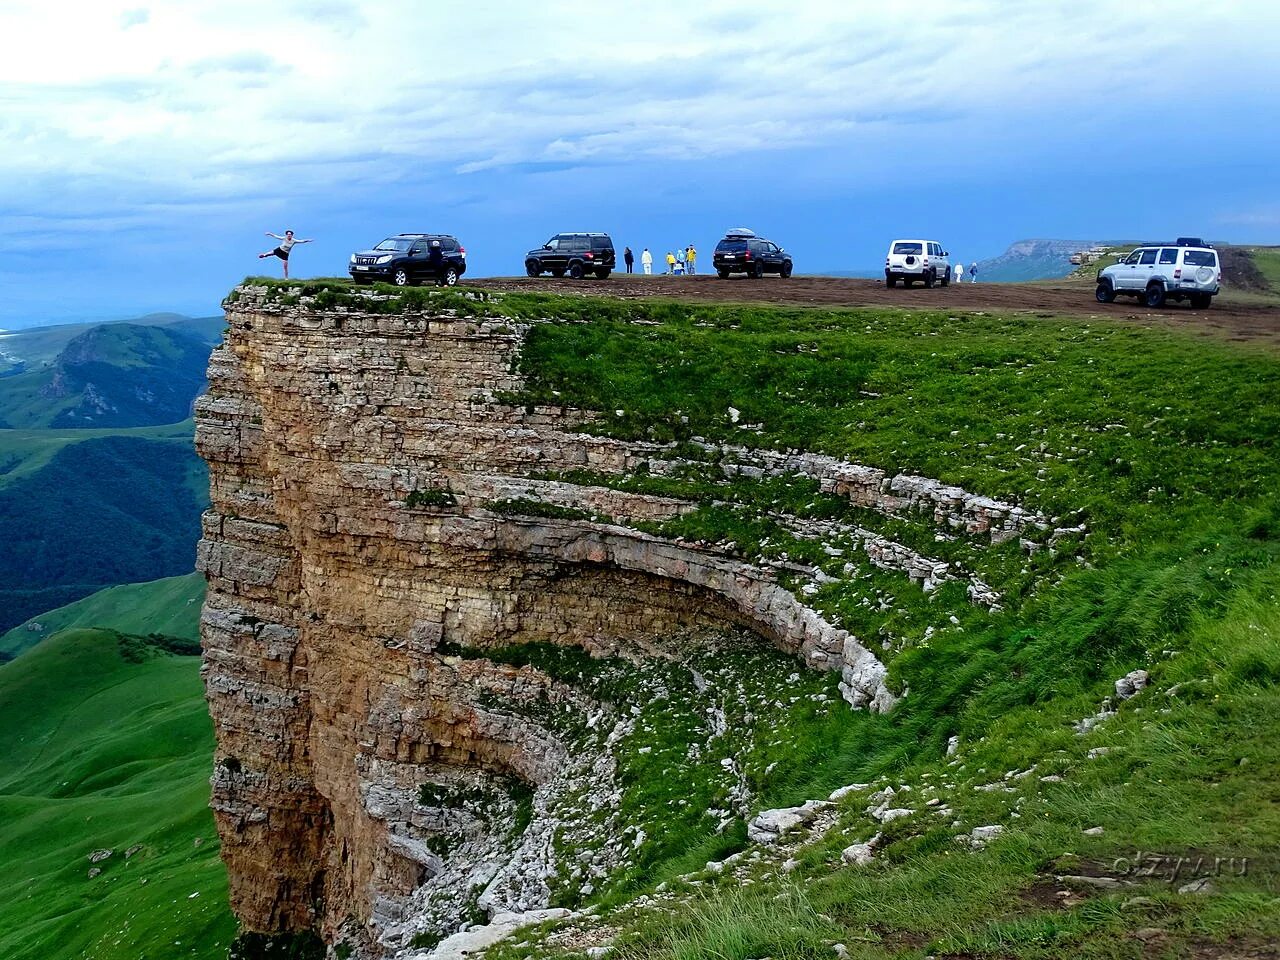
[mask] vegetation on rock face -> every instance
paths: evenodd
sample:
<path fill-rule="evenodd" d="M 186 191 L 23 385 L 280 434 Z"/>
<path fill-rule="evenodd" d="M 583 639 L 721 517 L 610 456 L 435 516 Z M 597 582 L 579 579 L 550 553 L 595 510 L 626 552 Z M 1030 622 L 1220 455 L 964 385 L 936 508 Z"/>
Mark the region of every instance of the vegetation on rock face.
<path fill-rule="evenodd" d="M 592 429 L 608 435 L 817 450 L 883 468 L 935 477 L 1009 499 L 1090 530 L 1082 545 L 1029 558 L 977 549 L 963 538 L 939 539 L 932 550 L 981 567 L 1008 596 L 1002 612 L 976 611 L 953 591 L 923 592 L 888 574 L 853 583 L 819 591 L 811 601 L 864 637 L 884 636 L 893 680 L 909 694 L 889 716 L 846 715 L 834 738 L 793 776 L 760 791 L 762 805 L 797 803 L 853 781 L 897 787 L 909 815 L 880 826 L 865 813 L 867 790 L 845 802 L 833 832 L 798 850 L 791 873 L 766 858 L 737 877 L 698 872 L 695 857 L 649 871 L 671 884 L 650 907 L 609 916 L 622 958 L 831 956 L 834 942 L 857 958 L 957 954 L 1031 957 L 1126 956 L 1142 952 L 1138 928 L 1174 953 L 1227 942 L 1262 945 L 1280 933 L 1273 867 L 1213 879 L 1214 894 L 1196 897 L 1156 878 L 1125 877 L 1072 891 L 1061 874 L 1104 875 L 1118 856 L 1246 857 L 1273 866 L 1280 854 L 1273 785 L 1280 766 L 1280 450 L 1280 361 L 1273 355 L 1112 324 L 922 313 L 796 311 L 647 304 L 614 305 L 618 316 L 534 326 L 521 359 L 530 387 L 522 402 L 602 410 Z M 841 516 L 843 510 L 797 477 L 758 483 L 723 477 L 711 453 L 679 476 L 592 477 L 594 482 L 718 503 L 663 526 L 664 532 L 734 544 L 750 555 L 834 562 L 785 537 L 778 515 Z M 856 521 L 930 552 L 923 520 L 856 515 Z M 1132 701 L 1115 702 L 1111 683 L 1136 667 L 1150 671 L 1151 686 Z M 840 849 L 879 832 L 876 863 L 860 869 L 841 865 Z M 501 947 L 499 958 L 558 953 L 554 940 Z M 955 839 L 989 823 L 1005 832 L 975 851 Z M 1114 706 L 1084 735 L 1073 724 L 1099 711 L 1110 695 Z M 791 723 L 779 728 L 798 745 L 813 728 Z M 659 725 L 655 753 L 671 732 Z"/>
<path fill-rule="evenodd" d="M 204 703 L 196 656 L 174 656 L 143 639 L 103 630 L 73 629 L 57 634 L 0 669 L 0 824 L 0 954 L 8 960 L 135 960 L 139 957 L 223 959 L 235 928 L 227 903 L 227 881 L 208 804 L 213 731 Z"/>

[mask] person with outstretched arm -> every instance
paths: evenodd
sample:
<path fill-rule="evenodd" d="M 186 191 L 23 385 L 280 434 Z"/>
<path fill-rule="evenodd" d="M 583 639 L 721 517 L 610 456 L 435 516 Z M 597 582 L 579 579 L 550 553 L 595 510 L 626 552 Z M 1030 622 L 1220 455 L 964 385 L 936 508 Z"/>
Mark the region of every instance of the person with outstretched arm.
<path fill-rule="evenodd" d="M 284 278 L 289 279 L 288 264 L 290 252 L 295 245 L 313 242 L 313 239 L 303 239 L 295 238 L 293 230 L 286 230 L 283 236 L 277 235 L 267 231 L 266 236 L 276 239 L 281 242 L 271 251 L 259 254 L 257 258 L 277 257 L 282 261 Z"/>

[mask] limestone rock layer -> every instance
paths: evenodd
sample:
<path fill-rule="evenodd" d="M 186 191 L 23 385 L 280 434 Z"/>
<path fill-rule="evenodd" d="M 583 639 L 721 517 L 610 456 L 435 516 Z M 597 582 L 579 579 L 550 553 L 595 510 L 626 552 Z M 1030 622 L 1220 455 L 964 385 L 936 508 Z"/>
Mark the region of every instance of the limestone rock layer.
<path fill-rule="evenodd" d="M 500 400 L 521 390 L 517 361 L 526 326 L 508 319 L 374 312 L 273 299 L 265 288 L 241 287 L 227 305 L 228 333 L 211 360 L 208 393 L 197 404 L 197 446 L 211 468 L 212 507 L 205 516 L 198 562 L 210 585 L 202 620 L 207 694 L 218 736 L 212 800 L 230 875 L 232 906 L 246 929 L 265 932 L 318 928 L 327 935 L 362 924 L 390 946 L 403 946 L 424 915 L 443 930 L 477 909 L 488 913 L 548 907 L 556 797 L 589 782 L 607 807 L 612 787 L 607 755 L 576 758 L 555 725 L 529 718 L 558 704 L 591 711 L 579 694 L 535 670 L 490 662 L 483 650 L 537 641 L 630 658 L 661 655 L 664 637 L 715 627 L 748 631 L 817 669 L 840 671 L 844 696 L 854 708 L 887 709 L 894 703 L 878 658 L 779 584 L 775 570 L 711 549 L 643 534 L 627 523 L 670 518 L 693 506 L 674 500 L 546 479 L 571 469 L 606 475 L 662 467 L 662 447 L 592 436 L 580 430 L 589 413 L 513 406 Z M 929 510 L 938 522 L 1009 538 L 1038 523 L 1033 515 L 919 478 L 899 478 L 821 457 L 768 455 L 741 472 L 810 471 L 828 488 L 876 510 Z M 599 520 L 516 515 L 491 509 L 499 501 L 528 500 L 584 510 Z M 487 799 L 470 812 L 431 798 L 449 793 Z M 617 854 L 605 851 L 590 876 L 614 867 Z M 456 903 L 461 890 L 481 890 L 477 902 Z"/>

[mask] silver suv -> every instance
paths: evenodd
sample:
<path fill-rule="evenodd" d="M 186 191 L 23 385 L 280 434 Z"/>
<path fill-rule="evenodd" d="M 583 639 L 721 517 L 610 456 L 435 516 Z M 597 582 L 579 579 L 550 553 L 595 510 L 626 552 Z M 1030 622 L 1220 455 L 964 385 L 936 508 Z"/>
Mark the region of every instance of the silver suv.
<path fill-rule="evenodd" d="M 1142 247 L 1135 250 L 1122 260 L 1101 270 L 1097 276 L 1096 299 L 1102 303 L 1110 303 L 1119 295 L 1134 296 L 1151 308 L 1160 308 L 1169 300 L 1188 300 L 1194 309 L 1207 309 L 1220 290 L 1221 268 L 1217 251 L 1201 243 L 1189 244 L 1181 243 Z"/>
<path fill-rule="evenodd" d="M 935 283 L 940 281 L 942 286 L 949 286 L 951 274 L 949 255 L 938 242 L 925 240 L 894 240 L 890 246 L 885 263 L 885 279 L 887 287 L 895 287 L 900 279 L 906 287 L 916 280 L 922 280 L 926 287 L 933 287 Z"/>

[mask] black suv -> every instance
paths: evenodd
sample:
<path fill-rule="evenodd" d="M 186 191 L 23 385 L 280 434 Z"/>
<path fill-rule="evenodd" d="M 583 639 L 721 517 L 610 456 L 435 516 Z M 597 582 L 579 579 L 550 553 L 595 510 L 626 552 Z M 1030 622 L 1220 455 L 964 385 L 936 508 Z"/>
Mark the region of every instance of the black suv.
<path fill-rule="evenodd" d="M 367 284 L 381 279 L 399 286 L 415 285 L 427 279 L 441 285 L 455 285 L 466 269 L 466 251 L 455 237 L 441 234 L 405 233 L 385 239 L 372 249 L 351 254 L 348 270 L 356 283 Z"/>
<path fill-rule="evenodd" d="M 525 268 L 528 276 L 536 277 L 545 272 L 549 272 L 557 278 L 566 274 L 575 279 L 580 279 L 590 272 L 600 279 L 608 278 L 615 265 L 615 254 L 613 242 L 607 233 L 560 233 L 549 239 L 542 247 L 529 251 L 525 260 Z"/>
<path fill-rule="evenodd" d="M 755 235 L 752 231 L 744 229 L 730 230 L 716 246 L 713 256 L 713 265 L 720 279 L 726 279 L 734 272 L 744 272 L 749 278 L 761 278 L 767 273 L 775 273 L 784 279 L 792 276 L 793 264 L 790 254 L 776 244 Z"/>

